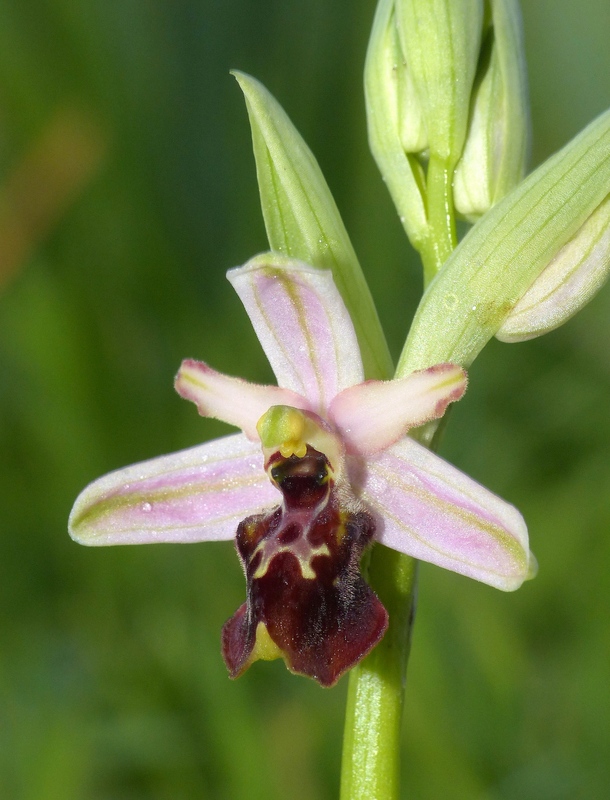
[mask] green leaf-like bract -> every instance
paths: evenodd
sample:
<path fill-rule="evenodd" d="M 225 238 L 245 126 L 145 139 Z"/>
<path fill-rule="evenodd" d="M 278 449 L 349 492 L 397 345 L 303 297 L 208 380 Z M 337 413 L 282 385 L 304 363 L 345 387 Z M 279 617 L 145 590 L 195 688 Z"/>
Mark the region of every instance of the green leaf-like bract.
<path fill-rule="evenodd" d="M 468 366 L 497 331 L 516 303 L 554 256 L 575 234 L 585 221 L 610 193 L 610 111 L 599 117 L 560 151 L 545 162 L 514 190 L 482 217 L 464 238 L 432 282 L 421 301 L 399 362 L 397 376 L 446 361 Z"/>
<path fill-rule="evenodd" d="M 358 337 L 367 378 L 389 378 L 393 371 L 390 355 L 369 288 L 337 207 L 316 159 L 280 105 L 261 83 L 246 74 L 235 71 L 235 75 L 245 95 L 252 133 L 261 203 L 269 243 L 272 250 L 318 267 L 331 270 L 336 284 L 350 313 Z"/>

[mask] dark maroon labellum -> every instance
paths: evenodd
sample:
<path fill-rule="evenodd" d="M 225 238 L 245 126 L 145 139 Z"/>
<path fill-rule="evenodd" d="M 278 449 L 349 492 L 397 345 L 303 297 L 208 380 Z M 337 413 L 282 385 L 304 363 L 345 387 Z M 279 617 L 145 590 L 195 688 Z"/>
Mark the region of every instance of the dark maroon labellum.
<path fill-rule="evenodd" d="M 241 675 L 254 660 L 282 657 L 292 672 L 312 677 L 324 686 L 332 686 L 345 671 L 356 664 L 380 641 L 387 627 L 387 614 L 382 604 L 360 575 L 360 558 L 374 535 L 374 519 L 356 501 L 337 489 L 331 476 L 328 461 L 324 455 L 309 447 L 304 457 L 283 458 L 278 454 L 272 459 L 271 476 L 284 496 L 282 504 L 268 513 L 247 518 L 238 527 L 236 544 L 247 580 L 247 600 L 224 626 L 222 637 L 223 656 L 232 678 Z"/>

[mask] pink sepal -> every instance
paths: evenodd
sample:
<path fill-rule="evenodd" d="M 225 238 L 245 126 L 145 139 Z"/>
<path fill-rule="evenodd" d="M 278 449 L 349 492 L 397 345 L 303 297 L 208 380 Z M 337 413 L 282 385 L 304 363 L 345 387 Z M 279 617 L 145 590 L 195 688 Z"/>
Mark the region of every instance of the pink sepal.
<path fill-rule="evenodd" d="M 240 520 L 280 502 L 280 496 L 263 471 L 260 446 L 251 442 L 240 433 L 115 471 L 91 483 L 78 497 L 70 516 L 69 527 L 71 537 L 84 545 L 106 545 L 225 540 L 233 538 Z"/>
<path fill-rule="evenodd" d="M 345 388 L 363 381 L 362 362 L 354 328 L 344 303 L 334 283 L 331 272 L 309 266 L 299 261 L 272 254 L 266 254 L 255 258 L 242 267 L 230 270 L 227 276 L 243 303 L 280 386 L 290 389 L 309 399 L 313 412 L 322 413 L 334 396 Z"/>
<path fill-rule="evenodd" d="M 506 591 L 516 590 L 530 573 L 530 558 L 527 529 L 523 519 L 516 509 L 410 438 L 406 437 L 387 450 L 369 459 L 362 488 L 362 499 L 375 514 L 378 526 L 378 540 L 396 550 L 470 577 Z"/>

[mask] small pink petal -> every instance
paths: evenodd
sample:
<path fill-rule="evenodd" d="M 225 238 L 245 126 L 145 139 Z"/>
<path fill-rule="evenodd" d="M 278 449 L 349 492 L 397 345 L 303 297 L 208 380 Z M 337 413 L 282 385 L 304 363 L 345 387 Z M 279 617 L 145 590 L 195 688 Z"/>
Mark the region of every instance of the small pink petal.
<path fill-rule="evenodd" d="M 466 388 L 467 380 L 466 374 L 461 367 L 446 363 L 412 373 L 404 378 L 388 381 L 369 381 L 343 390 L 331 403 L 329 413 L 331 419 L 341 432 L 350 450 L 364 454 L 371 454 L 387 448 L 405 434 L 407 430 L 442 416 L 448 404 L 461 398 Z"/>
<path fill-rule="evenodd" d="M 516 590 L 528 576 L 530 557 L 527 530 L 522 517 L 516 509 L 413 440 L 406 437 L 388 450 L 370 459 L 362 490 L 362 498 L 377 517 L 379 539 L 383 544 L 417 558 L 470 577 L 506 591 Z"/>
<path fill-rule="evenodd" d="M 192 448 L 137 464 L 111 473 L 91 483 L 78 497 L 70 515 L 69 528 L 72 538 L 84 545 L 139 544 L 161 542 L 193 542 L 230 539 L 235 535 L 239 523 L 243 518 L 279 503 L 281 498 L 264 471 L 260 447 L 247 440 L 243 434 L 236 434 Z"/>
<path fill-rule="evenodd" d="M 250 383 L 239 378 L 227 376 L 212 369 L 206 363 L 188 359 L 183 362 L 175 380 L 176 391 L 183 397 L 194 402 L 202 416 L 215 418 L 242 429 L 248 438 L 254 441 L 258 441 L 256 425 L 263 414 L 273 405 L 287 405 L 308 411 L 309 405 L 304 398 L 289 390 L 273 386 L 266 386 Z"/>
<path fill-rule="evenodd" d="M 363 381 L 362 361 L 353 325 L 330 272 L 311 267 L 298 261 L 270 254 L 253 259 L 241 268 L 230 270 L 227 276 L 243 303 L 280 386 L 293 390 L 311 401 L 311 410 L 321 414 L 336 394 L 346 387 Z"/>

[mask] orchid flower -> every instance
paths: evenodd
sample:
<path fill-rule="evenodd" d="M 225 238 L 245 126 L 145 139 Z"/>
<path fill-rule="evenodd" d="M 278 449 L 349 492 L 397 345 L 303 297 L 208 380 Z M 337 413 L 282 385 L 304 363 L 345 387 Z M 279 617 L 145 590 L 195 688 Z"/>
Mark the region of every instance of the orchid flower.
<path fill-rule="evenodd" d="M 223 654 L 232 678 L 242 673 L 255 660 L 282 657 L 291 671 L 311 676 L 323 685 L 331 685 L 375 646 L 387 629 L 387 611 L 359 573 L 362 553 L 374 541 L 507 591 L 517 589 L 528 575 L 530 560 L 526 527 L 518 511 L 406 435 L 408 430 L 442 416 L 448 404 L 459 399 L 467 386 L 462 367 L 442 363 L 391 381 L 365 381 L 355 329 L 330 273 L 274 254 L 264 255 L 228 272 L 228 278 L 240 297 L 277 378 L 278 386 L 262 386 L 224 375 L 199 361 L 184 360 L 176 379 L 176 391 L 196 404 L 200 414 L 238 426 L 242 432 L 114 472 L 90 484 L 76 500 L 70 519 L 70 533 L 76 541 L 89 545 L 189 542 L 235 539 L 247 582 L 247 600 L 223 628 Z"/>

